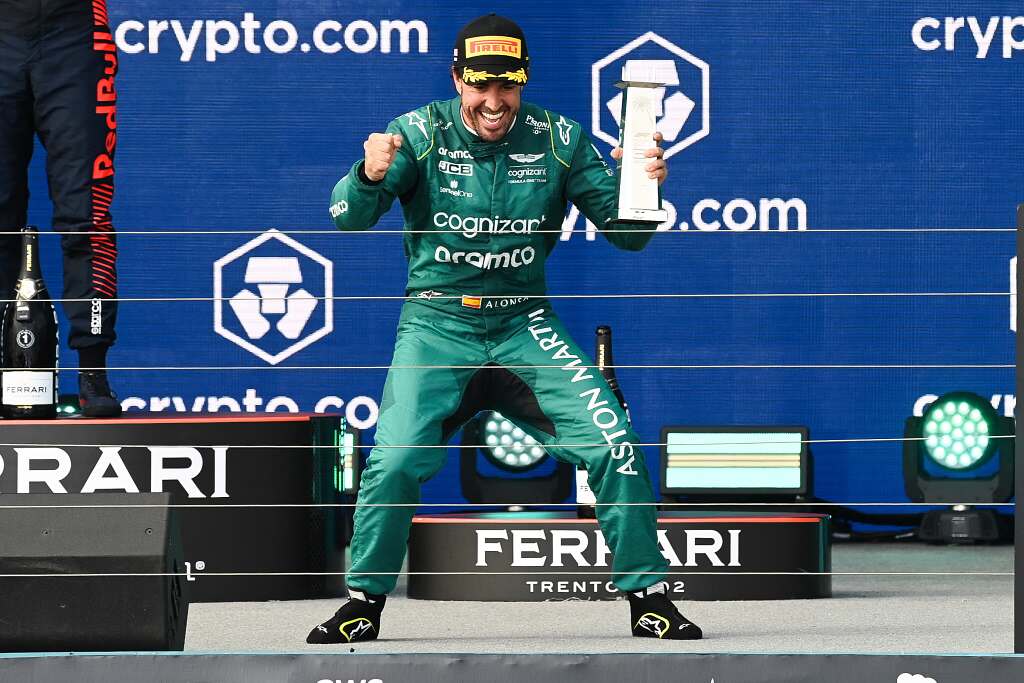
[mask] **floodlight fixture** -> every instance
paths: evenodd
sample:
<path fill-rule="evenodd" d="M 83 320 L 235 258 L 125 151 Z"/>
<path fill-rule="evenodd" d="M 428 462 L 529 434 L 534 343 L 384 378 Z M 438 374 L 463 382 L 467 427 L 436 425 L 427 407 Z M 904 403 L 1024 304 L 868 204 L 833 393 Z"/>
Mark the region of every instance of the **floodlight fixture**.
<path fill-rule="evenodd" d="M 919 531 L 921 540 L 940 543 L 969 543 L 998 540 L 1005 535 L 1007 524 L 990 509 L 977 510 L 973 505 L 1010 502 L 1014 489 L 1014 443 L 1015 427 L 1013 418 L 1000 416 L 986 399 L 973 392 L 955 391 L 942 395 L 926 408 L 922 416 L 913 416 L 906 419 L 903 449 L 904 488 L 911 501 L 923 503 L 948 503 L 951 507 L 926 513 Z"/>
<path fill-rule="evenodd" d="M 492 504 L 508 503 L 510 509 L 522 509 L 522 505 L 563 503 L 572 493 L 575 480 L 575 468 L 570 464 L 554 460 L 540 443 L 512 419 L 494 411 L 480 412 L 464 426 L 460 456 L 460 480 L 464 497 L 471 503 Z M 489 466 L 490 472 L 482 471 L 481 463 Z"/>

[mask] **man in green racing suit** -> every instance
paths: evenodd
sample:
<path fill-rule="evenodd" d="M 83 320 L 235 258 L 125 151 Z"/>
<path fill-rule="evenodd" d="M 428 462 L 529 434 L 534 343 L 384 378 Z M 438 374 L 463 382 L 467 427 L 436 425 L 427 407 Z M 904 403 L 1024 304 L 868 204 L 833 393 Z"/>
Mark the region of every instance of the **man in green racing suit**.
<path fill-rule="evenodd" d="M 522 30 L 508 19 L 488 14 L 465 26 L 457 39 L 453 79 L 460 96 L 404 113 L 364 143 L 365 156 L 334 187 L 330 211 L 338 229 L 367 230 L 399 199 L 405 219 L 404 247 L 408 260 L 407 301 L 402 310 L 391 368 L 387 377 L 373 451 L 361 481 L 347 584 L 351 598 L 331 619 L 310 631 L 307 643 L 338 643 L 377 638 L 386 594 L 393 590 L 405 555 L 410 525 L 422 484 L 442 467 L 446 453 L 440 446 L 481 409 L 497 410 L 543 444 L 555 458 L 585 467 L 598 503 L 596 515 L 613 557 L 612 582 L 630 598 L 633 635 L 671 639 L 700 639 L 701 630 L 682 616 L 667 597 L 666 562 L 658 546 L 653 492 L 642 453 L 624 412 L 588 355 L 574 342 L 546 300 L 544 263 L 557 241 L 568 200 L 578 207 L 614 246 L 635 252 L 651 241 L 654 225 L 616 222 L 616 177 L 577 122 L 520 100 L 529 66 Z M 649 176 L 662 181 L 667 174 L 660 147 L 650 149 Z"/>

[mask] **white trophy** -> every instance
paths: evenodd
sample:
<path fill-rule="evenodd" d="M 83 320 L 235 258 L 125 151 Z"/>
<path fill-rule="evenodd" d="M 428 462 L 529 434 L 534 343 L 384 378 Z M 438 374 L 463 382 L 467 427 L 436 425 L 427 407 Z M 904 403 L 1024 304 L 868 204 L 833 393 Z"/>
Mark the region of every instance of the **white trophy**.
<path fill-rule="evenodd" d="M 622 80 L 615 85 L 623 90 L 620 129 L 620 143 L 623 153 L 620 165 L 617 220 L 660 224 L 667 220 L 667 212 L 662 209 L 660 190 L 657 179 L 649 178 L 645 168 L 654 158 L 644 156 L 645 152 L 654 146 L 657 117 L 666 85 L 676 80 L 671 61 L 651 60 L 629 60 L 623 67 Z"/>

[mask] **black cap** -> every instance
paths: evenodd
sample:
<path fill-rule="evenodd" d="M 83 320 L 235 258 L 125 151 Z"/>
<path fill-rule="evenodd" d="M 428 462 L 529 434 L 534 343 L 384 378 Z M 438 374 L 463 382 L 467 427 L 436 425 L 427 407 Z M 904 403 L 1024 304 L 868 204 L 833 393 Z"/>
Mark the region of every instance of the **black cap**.
<path fill-rule="evenodd" d="M 511 20 L 492 13 L 473 20 L 460 30 L 455 44 L 453 66 L 458 69 L 463 80 L 468 83 L 478 83 L 493 80 L 505 80 L 520 84 L 527 83 L 529 71 L 529 60 L 525 37 L 521 28 Z"/>

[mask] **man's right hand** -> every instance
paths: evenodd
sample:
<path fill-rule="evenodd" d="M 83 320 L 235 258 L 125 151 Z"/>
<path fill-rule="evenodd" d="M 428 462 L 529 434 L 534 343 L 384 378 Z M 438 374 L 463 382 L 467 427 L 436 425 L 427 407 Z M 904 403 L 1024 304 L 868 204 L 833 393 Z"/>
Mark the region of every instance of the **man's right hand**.
<path fill-rule="evenodd" d="M 403 140 L 401 135 L 385 133 L 371 133 L 364 143 L 364 173 L 371 181 L 376 182 L 384 178 L 395 157 L 397 150 L 401 147 Z"/>

